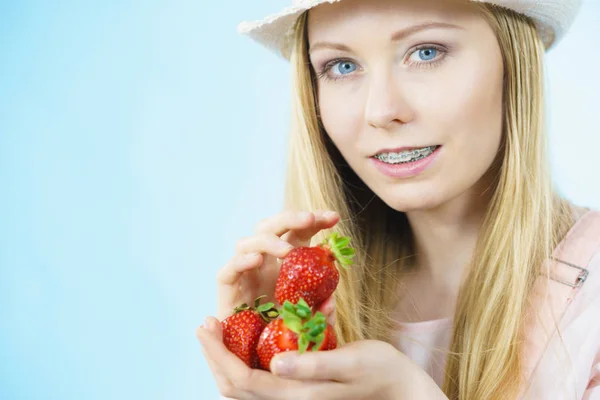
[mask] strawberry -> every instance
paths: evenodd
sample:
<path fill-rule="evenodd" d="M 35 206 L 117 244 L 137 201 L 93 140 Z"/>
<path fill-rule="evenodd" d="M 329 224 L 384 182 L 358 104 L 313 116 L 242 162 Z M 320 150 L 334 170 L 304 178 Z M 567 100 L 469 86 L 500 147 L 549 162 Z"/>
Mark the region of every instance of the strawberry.
<path fill-rule="evenodd" d="M 260 296 L 255 301 L 254 307 L 250 307 L 245 303 L 239 306 L 234 309 L 234 314 L 222 321 L 223 343 L 228 349 L 243 361 L 251 368 L 260 368 L 258 357 L 256 351 L 258 340 L 262 332 L 269 322 L 277 317 L 279 313 L 274 307 L 274 303 L 267 303 L 259 306 L 260 301 L 264 296 Z"/>
<path fill-rule="evenodd" d="M 269 323 L 260 336 L 257 347 L 257 352 L 262 368 L 270 371 L 270 361 L 278 353 L 297 350 L 301 354 L 307 350 L 317 351 L 322 350 L 334 350 L 337 346 L 337 340 L 332 326 L 326 323 L 326 317 L 320 312 L 316 312 L 313 317 L 310 306 L 301 298 L 296 306 L 287 300 L 279 314 L 283 317 Z"/>
<path fill-rule="evenodd" d="M 339 237 L 338 233 L 334 232 L 321 243 L 312 247 L 301 247 L 291 250 L 283 260 L 276 284 L 275 291 L 275 300 L 282 305 L 286 301 L 296 304 L 301 297 L 315 310 L 334 293 L 339 281 L 339 272 L 335 265 L 336 260 L 344 269 L 353 263 L 351 259 L 355 254 L 355 250 L 348 246 L 350 239 L 346 237 Z"/>

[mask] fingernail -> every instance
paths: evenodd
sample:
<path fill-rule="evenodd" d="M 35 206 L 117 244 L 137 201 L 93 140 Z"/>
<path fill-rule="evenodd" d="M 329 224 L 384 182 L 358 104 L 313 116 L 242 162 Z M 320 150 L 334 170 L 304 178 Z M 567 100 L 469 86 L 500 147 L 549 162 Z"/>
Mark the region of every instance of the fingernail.
<path fill-rule="evenodd" d="M 303 211 L 305 212 L 300 212 L 298 215 L 300 219 L 306 219 L 310 216 L 310 212 L 309 212 Z"/>
<path fill-rule="evenodd" d="M 282 250 L 287 251 L 288 251 L 294 248 L 293 247 L 292 245 L 288 243 L 283 241 L 279 241 L 277 244 L 277 247 Z"/>
<path fill-rule="evenodd" d="M 292 358 L 294 357 L 287 357 L 283 356 L 273 362 L 275 363 L 272 368 L 272 372 L 280 376 L 284 376 L 291 375 L 295 368 L 295 362 Z"/>
<path fill-rule="evenodd" d="M 324 213 L 324 217 L 327 218 L 332 218 L 336 216 L 337 216 L 337 212 L 333 211 L 328 211 Z"/>

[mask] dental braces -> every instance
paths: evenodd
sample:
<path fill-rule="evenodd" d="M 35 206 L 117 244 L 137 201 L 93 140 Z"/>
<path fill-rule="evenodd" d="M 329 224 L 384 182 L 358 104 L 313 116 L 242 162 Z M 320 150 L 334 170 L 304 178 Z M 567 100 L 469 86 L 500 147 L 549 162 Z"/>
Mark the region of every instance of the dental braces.
<path fill-rule="evenodd" d="M 425 157 L 429 155 L 435 151 L 429 147 L 424 149 L 409 151 L 411 152 L 397 154 L 397 153 L 382 154 L 375 156 L 380 160 L 386 162 L 396 163 L 409 161 L 413 159 L 417 159 L 419 157 Z"/>

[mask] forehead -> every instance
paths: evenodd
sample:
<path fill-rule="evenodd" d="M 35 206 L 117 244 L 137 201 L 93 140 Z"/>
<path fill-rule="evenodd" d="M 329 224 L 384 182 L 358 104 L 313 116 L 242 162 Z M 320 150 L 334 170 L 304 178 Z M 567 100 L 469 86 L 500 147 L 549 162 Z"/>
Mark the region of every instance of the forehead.
<path fill-rule="evenodd" d="M 482 18 L 478 12 L 479 6 L 472 1 L 466 0 L 342 0 L 332 3 L 324 3 L 310 10 L 308 14 L 309 37 L 320 36 L 337 33 L 341 29 L 358 30 L 362 27 L 373 25 L 379 26 L 389 24 L 399 27 L 425 22 L 437 22 L 450 23 L 466 27 L 476 21 Z"/>

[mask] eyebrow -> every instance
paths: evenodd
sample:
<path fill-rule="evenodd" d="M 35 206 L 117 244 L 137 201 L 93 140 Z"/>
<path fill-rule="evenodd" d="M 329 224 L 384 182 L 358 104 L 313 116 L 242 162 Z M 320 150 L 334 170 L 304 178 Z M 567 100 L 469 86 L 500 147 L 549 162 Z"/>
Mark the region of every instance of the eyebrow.
<path fill-rule="evenodd" d="M 414 25 L 403 29 L 392 34 L 391 39 L 393 41 L 399 41 L 418 32 L 429 29 L 441 28 L 465 30 L 465 28 L 453 24 L 441 22 L 425 22 L 425 23 Z M 350 52 L 350 48 L 344 44 L 327 42 L 317 42 L 310 47 L 309 52 L 312 52 L 319 49 L 327 49 L 325 48 Z"/>

